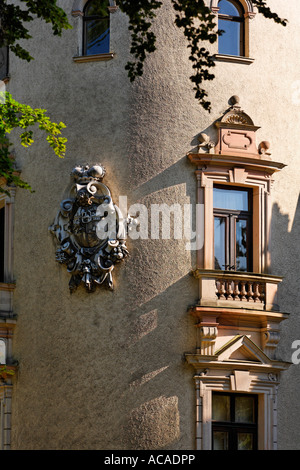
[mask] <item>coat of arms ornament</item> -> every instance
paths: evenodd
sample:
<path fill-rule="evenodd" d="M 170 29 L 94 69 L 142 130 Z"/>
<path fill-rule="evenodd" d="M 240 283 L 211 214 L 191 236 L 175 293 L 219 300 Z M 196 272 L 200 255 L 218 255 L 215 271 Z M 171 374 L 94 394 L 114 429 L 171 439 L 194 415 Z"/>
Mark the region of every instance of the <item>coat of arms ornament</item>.
<path fill-rule="evenodd" d="M 50 230 L 58 243 L 56 254 L 56 260 L 60 263 L 66 265 L 71 276 L 69 284 L 70 291 L 74 292 L 82 282 L 89 293 L 93 292 L 97 285 L 106 284 L 111 290 L 113 286 L 112 272 L 116 264 L 125 259 L 128 254 L 126 243 L 127 220 L 124 220 L 119 208 L 113 203 L 110 191 L 102 181 L 106 173 L 105 168 L 100 164 L 90 166 L 76 166 L 70 174 L 73 180 L 69 195 L 70 197 L 62 201 L 55 221 Z"/>

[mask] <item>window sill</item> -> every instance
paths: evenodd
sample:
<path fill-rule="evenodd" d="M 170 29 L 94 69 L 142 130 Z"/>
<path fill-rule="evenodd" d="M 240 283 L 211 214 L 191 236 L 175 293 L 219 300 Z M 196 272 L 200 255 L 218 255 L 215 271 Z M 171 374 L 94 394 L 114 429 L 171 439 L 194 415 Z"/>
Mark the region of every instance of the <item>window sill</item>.
<path fill-rule="evenodd" d="M 73 61 L 79 63 L 90 62 L 101 61 L 105 61 L 110 60 L 114 58 L 115 54 L 114 52 L 110 52 L 112 53 L 97 54 L 91 55 L 79 56 L 73 57 Z"/>
<path fill-rule="evenodd" d="M 234 56 L 222 54 L 215 54 L 214 57 L 215 60 L 224 62 L 237 63 L 244 64 L 248 65 L 254 62 L 254 59 L 252 58 L 240 56 Z"/>

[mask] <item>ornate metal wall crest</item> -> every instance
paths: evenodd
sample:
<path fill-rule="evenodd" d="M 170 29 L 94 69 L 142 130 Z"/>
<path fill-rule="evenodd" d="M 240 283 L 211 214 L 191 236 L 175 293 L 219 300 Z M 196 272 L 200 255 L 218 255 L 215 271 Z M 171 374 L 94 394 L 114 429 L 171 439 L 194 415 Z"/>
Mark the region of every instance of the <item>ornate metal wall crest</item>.
<path fill-rule="evenodd" d="M 110 191 L 102 181 L 105 175 L 105 168 L 101 164 L 90 167 L 86 166 L 78 166 L 74 168 L 71 174 L 73 182 L 70 192 L 70 197 L 62 201 L 55 221 L 50 230 L 58 243 L 56 254 L 56 260 L 60 263 L 66 265 L 68 271 L 71 275 L 69 286 L 71 292 L 75 291 L 80 284 L 84 284 L 88 292 L 93 292 L 97 286 L 106 283 L 111 290 L 113 286 L 112 272 L 115 265 L 126 258 L 128 254 L 125 240 L 126 236 L 126 224 L 118 207 L 113 203 Z"/>

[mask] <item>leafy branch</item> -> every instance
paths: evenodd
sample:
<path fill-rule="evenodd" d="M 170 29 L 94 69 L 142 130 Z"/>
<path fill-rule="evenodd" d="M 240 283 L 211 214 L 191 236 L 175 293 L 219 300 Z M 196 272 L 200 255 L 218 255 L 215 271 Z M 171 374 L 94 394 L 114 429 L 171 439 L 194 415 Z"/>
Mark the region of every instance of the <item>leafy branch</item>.
<path fill-rule="evenodd" d="M 14 184 L 19 187 L 32 190 L 29 184 L 24 181 L 20 178 L 15 170 L 9 149 L 10 145 L 7 135 L 17 128 L 24 131 L 19 135 L 22 146 L 26 147 L 31 146 L 34 141 L 33 131 L 29 128 L 37 124 L 39 129 L 43 131 L 46 135 L 46 139 L 49 145 L 57 156 L 61 158 L 65 157 L 67 139 L 61 136 L 61 130 L 66 127 L 64 123 L 53 123 L 46 114 L 46 110 L 38 108 L 34 109 L 27 105 L 22 104 L 13 99 L 9 92 L 4 92 L 2 98 L 2 102 L 0 105 L 0 177 L 4 177 L 8 184 Z M 9 192 L 0 187 L 0 192 Z"/>
<path fill-rule="evenodd" d="M 9 374 L 11 376 L 15 375 L 15 369 L 13 368 L 8 367 L 5 365 L 2 367 L 0 367 L 0 378 L 5 380 Z"/>
<path fill-rule="evenodd" d="M 33 59 L 29 52 L 22 46 L 17 41 L 31 38 L 29 31 L 25 25 L 37 18 L 41 18 L 47 23 L 51 23 L 52 27 L 52 31 L 54 35 L 61 36 L 63 30 L 72 28 L 68 21 L 67 16 L 63 9 L 56 5 L 57 0 L 21 0 L 22 4 L 28 8 L 25 9 L 13 4 L 8 4 L 6 0 L 1 0 L 0 5 L 0 47 L 4 46 L 8 46 L 11 51 L 17 56 L 22 59 L 29 61 Z"/>

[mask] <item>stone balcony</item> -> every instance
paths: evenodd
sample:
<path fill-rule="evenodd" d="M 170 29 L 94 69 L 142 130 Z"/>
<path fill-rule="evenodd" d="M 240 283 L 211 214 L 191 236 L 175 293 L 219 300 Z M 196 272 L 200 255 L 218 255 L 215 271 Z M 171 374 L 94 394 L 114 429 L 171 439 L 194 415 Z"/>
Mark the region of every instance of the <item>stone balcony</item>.
<path fill-rule="evenodd" d="M 245 272 L 212 270 L 197 269 L 192 273 L 199 283 L 199 300 L 197 304 L 190 308 L 190 313 L 196 320 L 196 325 L 198 333 L 197 348 L 201 355 L 214 356 L 216 348 L 223 347 L 225 343 L 237 334 L 243 334 L 252 339 L 259 348 L 271 358 L 274 358 L 275 351 L 280 338 L 280 323 L 288 318 L 288 314 L 279 312 L 277 287 L 283 278 L 277 276 Z"/>
<path fill-rule="evenodd" d="M 252 309 L 259 310 L 268 310 L 279 311 L 279 307 L 277 297 L 278 286 L 282 279 L 281 277 L 265 274 L 259 274 L 246 272 L 228 271 L 197 269 L 193 272 L 194 277 L 199 280 L 199 289 L 200 295 L 199 306 L 203 306 Z"/>

